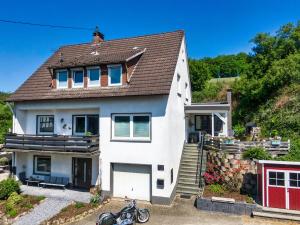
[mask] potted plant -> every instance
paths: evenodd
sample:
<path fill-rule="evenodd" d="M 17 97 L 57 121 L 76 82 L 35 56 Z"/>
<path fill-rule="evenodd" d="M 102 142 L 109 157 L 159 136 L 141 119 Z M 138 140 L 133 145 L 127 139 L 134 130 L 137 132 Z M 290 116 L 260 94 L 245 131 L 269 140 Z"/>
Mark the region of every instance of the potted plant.
<path fill-rule="evenodd" d="M 226 137 L 223 139 L 223 143 L 226 144 L 230 145 L 235 143 L 234 137 Z"/>
<path fill-rule="evenodd" d="M 271 136 L 270 141 L 271 139 L 271 145 L 274 146 L 279 146 L 281 143 L 281 137 L 279 136 L 279 132 L 276 130 L 272 130 L 271 132 Z"/>

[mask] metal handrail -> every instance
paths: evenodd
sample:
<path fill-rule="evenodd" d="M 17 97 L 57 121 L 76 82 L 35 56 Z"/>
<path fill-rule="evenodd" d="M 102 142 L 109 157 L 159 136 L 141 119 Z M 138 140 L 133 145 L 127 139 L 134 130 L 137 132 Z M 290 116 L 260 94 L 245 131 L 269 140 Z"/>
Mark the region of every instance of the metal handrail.
<path fill-rule="evenodd" d="M 197 166 L 196 174 L 196 178 L 195 182 L 197 182 L 198 177 L 199 179 L 199 188 L 201 185 L 201 178 L 202 172 L 203 156 L 203 150 L 204 140 L 204 136 L 200 131 L 199 134 L 200 132 L 199 139 L 200 139 L 197 147 L 199 149 L 198 153 Z M 201 160 L 200 158 L 201 155 Z M 200 173 L 199 171 L 200 168 Z M 200 160 L 200 164 L 199 162 Z"/>

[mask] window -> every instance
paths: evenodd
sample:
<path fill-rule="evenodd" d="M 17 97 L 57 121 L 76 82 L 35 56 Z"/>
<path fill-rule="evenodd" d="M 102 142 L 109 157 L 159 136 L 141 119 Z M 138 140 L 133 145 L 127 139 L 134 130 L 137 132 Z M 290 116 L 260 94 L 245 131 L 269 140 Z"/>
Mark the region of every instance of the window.
<path fill-rule="evenodd" d="M 188 83 L 185 83 L 185 98 L 187 102 L 189 99 L 189 94 Z"/>
<path fill-rule="evenodd" d="M 68 88 L 68 71 L 66 70 L 60 70 L 62 71 L 57 71 L 57 87 L 58 89 L 63 88 Z"/>
<path fill-rule="evenodd" d="M 51 157 L 49 156 L 34 156 L 34 174 L 49 175 L 50 175 L 51 171 Z"/>
<path fill-rule="evenodd" d="M 121 85 L 122 83 L 122 69 L 121 65 L 111 65 L 109 66 L 108 67 L 109 84 L 111 86 L 117 85 Z"/>
<path fill-rule="evenodd" d="M 173 178 L 174 180 L 173 173 L 173 167 L 171 170 L 171 175 L 170 173 L 171 179 L 171 185 L 173 182 Z"/>
<path fill-rule="evenodd" d="M 148 114 L 117 114 L 112 116 L 112 139 L 117 140 L 134 140 L 149 141 L 150 139 L 150 115 Z"/>
<path fill-rule="evenodd" d="M 164 171 L 164 165 L 158 165 L 157 169 L 159 170 L 157 171 Z"/>
<path fill-rule="evenodd" d="M 289 176 L 289 186 L 292 187 L 300 187 L 300 173 L 290 173 Z"/>
<path fill-rule="evenodd" d="M 280 186 L 285 186 L 285 173 L 283 172 L 270 171 L 269 174 L 269 185 Z"/>
<path fill-rule="evenodd" d="M 37 116 L 37 134 L 41 134 L 44 135 L 49 134 L 53 134 L 54 132 L 54 116 L 52 115 L 41 115 Z"/>
<path fill-rule="evenodd" d="M 73 117 L 73 134 L 82 136 L 92 134 L 90 135 L 95 135 L 99 134 L 99 116 L 97 115 L 77 115 Z"/>
<path fill-rule="evenodd" d="M 97 67 L 93 68 L 90 68 L 86 71 L 88 71 L 88 86 L 91 87 L 96 86 L 100 86 L 100 69 Z"/>
<path fill-rule="evenodd" d="M 157 188 L 160 189 L 164 189 L 164 180 L 162 179 L 157 179 Z"/>
<path fill-rule="evenodd" d="M 181 78 L 180 74 L 177 74 L 177 92 L 178 96 L 182 97 L 181 96 Z"/>
<path fill-rule="evenodd" d="M 73 83 L 73 87 L 80 88 L 80 87 L 84 87 L 84 74 L 83 70 L 74 70 L 72 71 Z"/>

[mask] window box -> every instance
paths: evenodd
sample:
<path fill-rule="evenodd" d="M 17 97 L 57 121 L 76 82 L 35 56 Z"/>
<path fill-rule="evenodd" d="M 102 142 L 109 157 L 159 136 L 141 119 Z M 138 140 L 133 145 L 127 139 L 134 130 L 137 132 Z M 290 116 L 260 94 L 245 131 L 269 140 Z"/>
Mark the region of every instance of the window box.
<path fill-rule="evenodd" d="M 118 140 L 139 141 L 150 141 L 151 139 L 151 118 L 150 114 L 115 114 L 113 115 L 112 116 L 112 140 Z"/>

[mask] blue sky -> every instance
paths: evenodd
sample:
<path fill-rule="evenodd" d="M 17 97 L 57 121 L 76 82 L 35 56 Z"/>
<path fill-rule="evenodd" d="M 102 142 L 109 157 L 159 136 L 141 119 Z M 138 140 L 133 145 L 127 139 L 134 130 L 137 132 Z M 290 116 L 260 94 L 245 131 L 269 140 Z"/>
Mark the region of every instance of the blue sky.
<path fill-rule="evenodd" d="M 70 26 L 92 27 L 99 26 L 101 31 L 105 34 L 106 39 L 112 39 L 182 29 L 186 32 L 189 56 L 195 58 L 237 53 L 243 51 L 248 53 L 251 49 L 250 39 L 258 32 L 275 32 L 279 26 L 289 22 L 295 22 L 300 20 L 300 1 L 296 0 L 178 0 L 149 0 L 107 1 L 99 0 L 71 1 L 57 0 L 45 1 L 37 0 L 15 1 L 1 1 L 0 19 L 24 21 L 28 22 Z M 61 45 L 85 42 L 89 42 L 92 37 L 90 31 L 45 28 L 22 25 L 0 23 L 0 91 L 13 91 L 20 85 Z"/>

